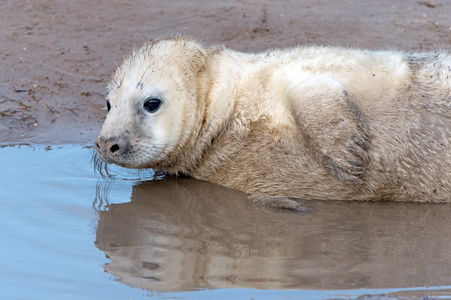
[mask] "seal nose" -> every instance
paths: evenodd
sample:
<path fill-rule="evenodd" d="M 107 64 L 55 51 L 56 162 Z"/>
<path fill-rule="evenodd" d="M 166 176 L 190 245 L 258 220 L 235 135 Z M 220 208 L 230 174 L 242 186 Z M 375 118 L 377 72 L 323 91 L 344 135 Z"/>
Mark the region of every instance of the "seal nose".
<path fill-rule="evenodd" d="M 100 136 L 96 139 L 95 144 L 95 148 L 96 150 L 99 154 L 103 158 L 109 162 L 109 160 L 113 160 L 115 158 L 117 159 L 118 155 L 120 155 L 122 151 L 125 147 L 124 145 L 121 145 L 121 140 L 116 137 L 111 137 L 107 138 L 104 136 Z"/>
<path fill-rule="evenodd" d="M 114 153 L 118 151 L 119 149 L 120 151 L 120 148 L 118 144 L 115 144 L 111 146 L 110 149 L 111 153 Z"/>

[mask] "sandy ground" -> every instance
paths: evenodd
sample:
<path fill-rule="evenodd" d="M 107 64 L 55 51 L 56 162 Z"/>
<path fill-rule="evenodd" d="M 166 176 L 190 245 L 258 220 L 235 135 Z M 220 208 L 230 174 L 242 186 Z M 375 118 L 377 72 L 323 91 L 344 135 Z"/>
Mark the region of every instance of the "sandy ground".
<path fill-rule="evenodd" d="M 239 1 L 183 1 L 137 0 L 133 1 L 43 0 L 3 0 L 0 4 L 0 112 L 0 143 L 24 142 L 48 144 L 92 144 L 101 126 L 105 113 L 106 82 L 117 64 L 121 62 L 123 56 L 146 41 L 168 34 L 181 33 L 193 36 L 207 43 L 221 43 L 238 50 L 256 51 L 271 47 L 292 46 L 296 44 L 320 44 L 377 49 L 427 50 L 440 49 L 451 49 L 451 0 L 416 1 L 400 0 L 361 0 L 337 1 L 333 0 Z"/>

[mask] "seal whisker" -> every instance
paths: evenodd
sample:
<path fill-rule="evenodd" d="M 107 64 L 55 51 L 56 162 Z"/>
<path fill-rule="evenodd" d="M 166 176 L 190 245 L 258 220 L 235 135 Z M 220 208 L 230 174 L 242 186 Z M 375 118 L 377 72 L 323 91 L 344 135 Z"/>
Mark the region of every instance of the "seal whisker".
<path fill-rule="evenodd" d="M 112 80 L 114 84 L 113 88 L 116 89 L 120 88 L 120 85 L 116 82 L 114 78 L 111 78 L 111 80 Z"/>
<path fill-rule="evenodd" d="M 151 68 L 152 64 L 149 64 L 145 70 L 144 71 L 139 81 L 138 82 L 144 83 L 147 79 L 149 77 L 147 77 L 143 80 L 144 77 L 148 70 Z"/>
<path fill-rule="evenodd" d="M 104 179 L 110 180 L 114 178 L 114 176 L 109 173 L 108 168 L 108 164 L 100 159 L 95 149 L 91 149 L 91 164 L 93 165 L 94 171 L 98 173 Z"/>

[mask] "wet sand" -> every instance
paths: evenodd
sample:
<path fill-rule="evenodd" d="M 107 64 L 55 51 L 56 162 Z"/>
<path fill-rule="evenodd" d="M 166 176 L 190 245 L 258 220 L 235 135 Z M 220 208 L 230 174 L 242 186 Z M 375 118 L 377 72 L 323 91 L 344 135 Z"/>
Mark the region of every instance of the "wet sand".
<path fill-rule="evenodd" d="M 193 36 L 207 43 L 219 43 L 238 50 L 247 51 L 257 51 L 269 48 L 291 46 L 298 44 L 315 44 L 376 49 L 424 50 L 451 49 L 451 4 L 448 0 L 425 1 L 400 0 L 396 1 L 335 1 L 331 0 L 315 1 L 300 1 L 290 0 L 281 2 L 269 1 L 169 1 L 165 2 L 150 0 L 122 1 L 45 0 L 27 1 L 4 0 L 0 5 L 0 119 L 0 142 L 25 142 L 47 144 L 91 144 L 101 127 L 105 113 L 106 83 L 115 67 L 125 55 L 145 41 L 169 34 L 181 33 Z"/>

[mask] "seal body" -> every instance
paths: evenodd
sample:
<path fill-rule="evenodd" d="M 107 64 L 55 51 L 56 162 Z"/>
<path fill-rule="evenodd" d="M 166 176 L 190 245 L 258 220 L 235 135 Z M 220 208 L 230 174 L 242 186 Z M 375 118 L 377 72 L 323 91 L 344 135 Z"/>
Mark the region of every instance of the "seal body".
<path fill-rule="evenodd" d="M 265 204 L 282 203 L 287 198 L 337 200 L 379 200 L 441 202 L 451 202 L 451 55 L 444 51 L 433 53 L 406 53 L 390 51 L 369 51 L 324 47 L 301 47 L 282 50 L 272 50 L 257 54 L 242 53 L 218 46 L 207 47 L 186 37 L 174 37 L 148 43 L 125 60 L 112 76 L 107 99 L 110 110 L 96 142 L 96 149 L 102 161 L 129 168 L 152 168 L 172 174 L 183 174 L 246 192 Z"/>

